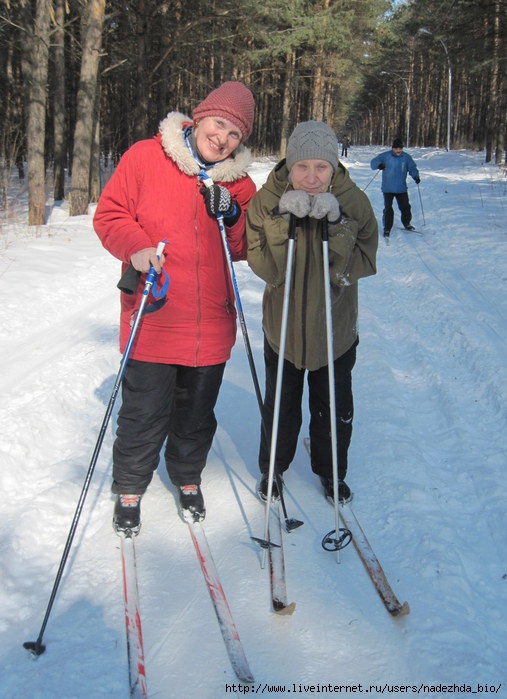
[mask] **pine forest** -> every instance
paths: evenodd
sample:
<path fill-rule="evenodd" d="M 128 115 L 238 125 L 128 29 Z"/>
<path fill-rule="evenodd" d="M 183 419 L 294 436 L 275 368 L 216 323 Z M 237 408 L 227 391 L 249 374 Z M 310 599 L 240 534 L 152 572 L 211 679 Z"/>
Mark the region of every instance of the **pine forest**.
<path fill-rule="evenodd" d="M 327 121 L 340 139 L 346 135 L 356 145 L 389 144 L 394 137 L 402 138 L 406 146 L 485 150 L 487 161 L 505 165 L 507 94 L 507 0 L 409 0 L 405 2 L 377 0 L 203 0 L 0 0 L 0 157 L 1 173 L 0 206 L 5 206 L 6 189 L 13 167 L 29 184 L 29 224 L 44 224 L 45 194 L 49 183 L 55 200 L 69 198 L 71 215 L 85 213 L 90 202 L 96 201 L 102 188 L 100 163 L 114 163 L 135 141 L 154 135 L 162 118 L 171 110 L 188 114 L 214 88 L 226 80 L 241 80 L 253 91 L 256 103 L 255 128 L 248 144 L 257 155 L 272 154 L 283 156 L 287 137 L 298 122 L 309 119 Z"/>

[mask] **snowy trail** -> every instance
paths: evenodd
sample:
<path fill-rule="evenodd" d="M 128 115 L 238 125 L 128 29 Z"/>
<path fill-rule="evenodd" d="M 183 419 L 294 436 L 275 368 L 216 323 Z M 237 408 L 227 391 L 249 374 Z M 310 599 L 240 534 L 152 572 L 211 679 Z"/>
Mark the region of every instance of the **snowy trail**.
<path fill-rule="evenodd" d="M 396 400 L 384 406 L 388 424 L 387 442 L 395 449 L 387 456 L 403 470 L 388 488 L 399 496 L 388 506 L 400 529 L 404 529 L 405 520 L 417 511 L 420 528 L 414 543 L 419 563 L 416 575 L 432 579 L 441 577 L 452 583 L 447 591 L 435 586 L 435 598 L 427 601 L 426 613 L 432 608 L 436 619 L 446 609 L 445 621 L 440 629 L 432 624 L 432 645 L 437 638 L 442 645 L 453 638 L 460 615 L 468 628 L 462 636 L 472 633 L 480 638 L 483 657 L 495 656 L 502 634 L 492 633 L 502 579 L 505 544 L 496 548 L 497 563 L 491 566 L 491 551 L 481 545 L 503 528 L 504 508 L 497 509 L 497 521 L 490 517 L 492 491 L 484 487 L 488 454 L 494 458 L 505 453 L 505 343 L 507 325 L 501 308 L 495 308 L 476 285 L 476 275 L 464 266 L 454 247 L 449 253 L 439 242 L 452 222 L 442 218 L 435 233 L 430 226 L 424 236 L 403 233 L 393 236 L 390 247 L 381 249 L 383 266 L 391 283 L 387 290 L 383 284 L 381 300 L 369 306 L 375 294 L 368 295 L 368 320 L 379 324 L 378 335 L 384 330 L 386 371 L 390 372 L 398 385 Z M 442 660 L 442 668 L 459 670 L 466 657 L 456 653 L 456 658 Z M 481 590 L 479 571 L 489 567 L 493 589 Z M 421 612 L 417 600 L 411 607 L 416 615 Z M 407 545 L 402 543 L 398 550 L 400 560 Z M 420 653 L 419 641 L 413 648 Z M 404 474 L 411 473 L 410 482 Z"/>
<path fill-rule="evenodd" d="M 216 408 L 219 426 L 204 477 L 207 536 L 248 660 L 260 688 L 284 687 L 277 696 L 306 698 L 316 694 L 303 686 L 319 687 L 318 697 L 359 696 L 359 691 L 326 692 L 324 685 L 379 686 L 366 694 L 379 697 L 381 685 L 455 684 L 501 686 L 496 696 L 507 697 L 507 604 L 506 482 L 507 327 L 505 203 L 506 185 L 497 168 L 483 166 L 480 153 L 412 150 L 423 174 L 421 187 L 426 219 L 423 236 L 393 230 L 391 245 L 379 244 L 378 275 L 360 283 L 360 342 L 354 380 L 356 411 L 350 458 L 350 484 L 355 494 L 354 509 L 399 598 L 410 602 L 411 614 L 395 620 L 386 613 L 352 546 L 343 551 L 340 564 L 321 548 L 322 537 L 334 527 L 334 515 L 310 470 L 302 439 L 308 433 L 306 415 L 296 458 L 286 478 L 287 514 L 306 524 L 285 537 L 288 596 L 298 607 L 291 618 L 271 614 L 267 571 L 261 569 L 259 548 L 249 538 L 263 533 L 264 509 L 255 496 L 259 423 L 258 408 L 240 330 Z M 45 636 L 46 654 L 32 661 L 21 644 L 36 637 L 120 361 L 117 344 L 119 264 L 103 251 L 92 231 L 90 216 L 68 219 L 60 209 L 38 237 L 6 231 L 7 245 L 0 250 L 0 286 L 5 302 L 0 309 L 2 370 L 0 504 L 0 621 L 0 699 L 81 699 L 128 696 L 119 540 L 111 530 L 112 500 L 109 489 L 116 406 L 104 443 L 65 574 Z M 225 688 L 236 683 L 186 526 L 178 516 L 175 495 L 161 464 L 143 501 L 143 527 L 136 545 L 149 696 L 159 698 L 244 696 Z M 262 285 L 242 262 L 236 272 L 259 379 L 263 385 L 261 309 Z M 380 148 L 352 148 L 349 170 L 361 188 L 371 180 L 370 159 Z M 379 177 L 367 191 L 380 220 L 382 206 Z M 258 161 L 251 172 L 260 185 L 274 161 Z M 414 222 L 422 223 L 416 189 L 411 189 Z M 418 695 L 437 698 L 444 693 L 425 689 Z M 470 696 L 459 689 L 453 696 Z"/>

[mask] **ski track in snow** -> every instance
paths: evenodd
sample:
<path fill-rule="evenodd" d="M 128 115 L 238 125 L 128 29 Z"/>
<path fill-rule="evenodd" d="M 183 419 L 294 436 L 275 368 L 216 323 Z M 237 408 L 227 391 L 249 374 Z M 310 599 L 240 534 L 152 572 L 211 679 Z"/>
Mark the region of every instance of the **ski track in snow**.
<path fill-rule="evenodd" d="M 250 537 L 263 535 L 264 509 L 255 496 L 259 426 L 258 409 L 240 328 L 217 406 L 219 427 L 204 475 L 207 536 L 248 660 L 259 687 L 286 686 L 280 697 L 314 696 L 292 685 L 438 685 L 502 685 L 497 695 L 507 697 L 505 650 L 507 643 L 507 570 L 505 456 L 507 302 L 506 291 L 505 177 L 477 153 L 410 149 L 421 171 L 422 210 L 415 185 L 409 185 L 414 221 L 423 236 L 393 229 L 389 247 L 380 240 L 377 276 L 360 281 L 360 342 L 353 383 L 356 407 L 348 480 L 355 494 L 354 509 L 399 599 L 410 603 L 409 616 L 394 620 L 386 613 L 352 546 L 342 551 L 340 564 L 320 547 L 323 536 L 334 527 L 334 515 L 311 472 L 301 438 L 307 434 L 307 408 L 297 456 L 285 480 L 288 515 L 303 520 L 305 525 L 284 537 L 288 596 L 297 606 L 292 618 L 271 614 L 267 570 L 260 569 L 261 553 Z M 59 591 L 44 637 L 46 653 L 34 660 L 21 645 L 37 636 L 120 362 L 117 344 L 119 263 L 104 252 L 92 231 L 91 216 L 70 219 L 55 207 L 50 224 L 33 235 L 19 223 L 1 226 L 0 254 L 2 389 L 0 450 L 1 454 L 0 627 L 0 699 L 74 699 L 129 696 L 119 543 L 111 528 L 113 498 L 109 492 L 115 406 Z M 231 668 L 187 528 L 178 515 L 174 491 L 161 464 L 143 501 L 143 527 L 136 546 L 148 689 L 151 698 L 244 696 L 225 688 L 238 683 Z M 256 367 L 263 385 L 261 314 L 262 285 L 242 262 L 235 267 Z M 346 164 L 360 188 L 371 182 L 370 159 L 380 148 L 351 148 Z M 379 177 L 366 189 L 380 222 L 382 203 Z M 260 186 L 275 161 L 256 161 L 251 174 Z M 358 692 L 322 692 L 316 696 L 358 696 Z M 419 696 L 441 696 L 424 690 Z"/>

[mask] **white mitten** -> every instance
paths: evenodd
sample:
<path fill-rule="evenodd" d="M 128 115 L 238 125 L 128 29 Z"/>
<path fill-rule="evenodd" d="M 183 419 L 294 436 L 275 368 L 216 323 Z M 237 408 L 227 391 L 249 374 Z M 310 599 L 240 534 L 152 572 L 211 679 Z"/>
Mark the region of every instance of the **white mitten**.
<path fill-rule="evenodd" d="M 280 213 L 290 213 L 299 218 L 303 218 L 309 215 L 311 207 L 311 200 L 309 194 L 302 190 L 290 190 L 285 192 L 280 198 L 278 206 Z"/>
<path fill-rule="evenodd" d="M 328 191 L 324 193 L 319 193 L 312 197 L 311 209 L 309 213 L 310 216 L 317 219 L 322 219 L 327 216 L 328 221 L 335 222 L 340 218 L 340 206 L 338 201 L 334 195 Z"/>

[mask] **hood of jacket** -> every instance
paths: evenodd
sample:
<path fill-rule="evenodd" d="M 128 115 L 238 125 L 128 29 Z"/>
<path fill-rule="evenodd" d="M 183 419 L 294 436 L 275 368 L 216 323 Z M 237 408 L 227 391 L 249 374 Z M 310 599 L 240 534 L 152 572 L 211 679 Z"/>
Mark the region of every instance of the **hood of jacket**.
<path fill-rule="evenodd" d="M 160 123 L 158 136 L 165 152 L 176 164 L 181 171 L 190 176 L 198 176 L 201 168 L 188 148 L 183 135 L 184 128 L 192 124 L 192 118 L 178 112 L 170 112 Z M 251 151 L 241 144 L 235 150 L 232 155 L 225 160 L 219 162 L 208 171 L 214 181 L 225 182 L 232 182 L 246 176 L 248 167 L 252 162 Z"/>

